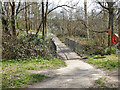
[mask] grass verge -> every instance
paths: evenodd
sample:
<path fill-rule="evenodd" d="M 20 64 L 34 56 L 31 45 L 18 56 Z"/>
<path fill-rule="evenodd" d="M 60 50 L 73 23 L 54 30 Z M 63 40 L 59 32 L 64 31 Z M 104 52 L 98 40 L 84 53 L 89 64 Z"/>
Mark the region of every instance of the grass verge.
<path fill-rule="evenodd" d="M 54 58 L 50 60 L 46 60 L 41 58 L 42 59 L 35 58 L 37 59 L 31 59 L 27 61 L 28 60 L 23 60 L 19 59 L 18 61 L 14 60 L 10 60 L 2 62 L 2 71 L 3 69 L 2 76 L 2 87 L 5 88 L 14 88 L 27 87 L 27 85 L 30 85 L 35 82 L 39 82 L 45 78 L 47 78 L 46 76 L 38 74 L 33 74 L 29 72 L 26 71 L 29 70 L 38 70 L 46 68 L 54 67 L 59 66 L 65 66 L 65 65 L 64 61 L 61 60 L 57 58 Z"/>
<path fill-rule="evenodd" d="M 112 54 L 110 55 L 103 55 L 105 56 L 97 55 L 87 56 L 85 60 L 85 62 L 87 62 L 96 66 L 99 68 L 108 69 L 116 69 L 120 68 L 120 62 L 118 62 L 118 55 Z"/>
<path fill-rule="evenodd" d="M 97 55 L 87 56 L 85 60 L 84 58 L 85 62 L 87 62 L 96 66 L 97 67 L 102 69 L 106 71 L 108 71 L 110 72 L 106 74 L 110 75 L 108 76 L 107 76 L 97 79 L 94 84 L 92 88 L 117 88 L 118 86 L 118 82 L 116 80 L 118 79 L 114 80 L 113 79 L 118 77 L 116 76 L 114 76 L 114 77 L 110 74 L 109 73 L 114 71 L 115 71 L 119 70 L 117 69 L 120 68 L 120 62 L 118 62 L 118 55 L 112 54 L 110 55 L 103 55 L 105 56 Z M 115 75 L 118 75 L 116 74 L 118 73 L 114 72 Z"/>

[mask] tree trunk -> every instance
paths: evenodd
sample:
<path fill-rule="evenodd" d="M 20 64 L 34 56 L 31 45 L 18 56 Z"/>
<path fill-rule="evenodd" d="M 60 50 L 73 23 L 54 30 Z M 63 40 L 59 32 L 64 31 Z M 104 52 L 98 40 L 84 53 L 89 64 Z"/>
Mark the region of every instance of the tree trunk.
<path fill-rule="evenodd" d="M 87 37 L 89 40 L 89 32 L 88 27 L 88 23 L 87 10 L 87 0 L 84 0 L 84 7 L 85 17 L 86 27 L 87 25 L 86 29 L 87 33 Z"/>
<path fill-rule="evenodd" d="M 28 36 L 28 31 L 27 20 L 27 8 L 26 8 L 25 9 L 25 16 L 26 28 L 26 32 Z M 25 1 L 25 8 L 27 3 Z"/>
<path fill-rule="evenodd" d="M 109 20 L 108 29 L 111 29 L 111 34 L 108 33 L 108 47 L 110 48 L 110 52 L 111 54 L 111 49 L 112 43 L 111 39 L 113 35 L 114 32 L 113 27 L 113 20 L 114 14 L 113 13 L 113 9 L 110 8 L 109 11 Z"/>
<path fill-rule="evenodd" d="M 44 23 L 45 22 L 44 19 L 44 2 L 43 1 L 45 0 L 42 0 L 42 17 L 43 29 L 42 34 L 43 40 L 45 35 L 44 26 L 45 26 Z"/>
<path fill-rule="evenodd" d="M 107 22 L 107 17 L 106 12 L 104 7 L 103 9 L 103 29 L 106 25 L 107 27 L 106 20 Z M 102 40 L 103 38 L 103 46 L 107 47 L 105 46 L 107 46 L 106 43 L 106 38 L 105 40 L 106 36 L 106 33 L 104 33 L 103 36 Z M 105 0 L 102 2 L 104 3 L 103 4 L 106 8 L 106 5 Z M 106 30 L 105 28 L 104 30 Z"/>
<path fill-rule="evenodd" d="M 28 30 L 30 30 L 30 7 L 26 8 L 28 9 Z"/>
<path fill-rule="evenodd" d="M 37 5 L 38 3 L 36 1 L 36 13 L 37 11 L 36 16 L 36 25 L 35 30 L 37 30 L 38 22 L 38 10 L 37 12 L 38 8 Z"/>
<path fill-rule="evenodd" d="M 108 30 L 112 28 L 109 27 L 111 26 L 110 23 L 111 17 L 110 16 L 110 12 L 109 15 L 109 19 L 108 26 Z M 108 31 L 108 48 L 110 45 L 110 33 Z"/>
<path fill-rule="evenodd" d="M 13 37 L 16 37 L 16 33 L 15 24 L 15 2 L 12 2 L 11 11 L 12 9 L 11 22 L 12 34 Z"/>
<path fill-rule="evenodd" d="M 110 21 L 111 31 L 111 35 L 112 37 L 114 32 L 113 27 L 113 19 L 114 15 L 113 14 L 113 10 L 111 8 L 109 12 L 110 16 Z"/>
<path fill-rule="evenodd" d="M 119 39 L 118 48 L 120 51 L 120 14 L 119 12 L 118 21 L 118 25 L 119 35 Z"/>
<path fill-rule="evenodd" d="M 45 26 L 45 35 L 47 35 L 47 19 L 48 7 L 48 0 L 47 0 L 46 4 L 46 8 L 45 17 L 45 24 L 44 22 Z"/>

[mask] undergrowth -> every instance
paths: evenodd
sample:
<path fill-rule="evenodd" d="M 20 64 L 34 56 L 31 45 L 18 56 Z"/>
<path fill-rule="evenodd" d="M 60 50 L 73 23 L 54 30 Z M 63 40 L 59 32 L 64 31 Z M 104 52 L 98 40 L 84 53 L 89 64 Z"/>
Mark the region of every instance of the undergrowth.
<path fill-rule="evenodd" d="M 34 58 L 39 55 L 40 56 L 46 59 L 50 59 L 52 57 L 56 56 L 54 48 L 53 48 L 51 39 L 43 40 L 41 36 L 39 35 L 30 34 L 28 35 L 23 35 L 17 38 L 14 38 L 9 35 L 5 35 L 5 33 L 2 38 L 3 39 L 2 42 L 2 58 L 3 60 L 16 59 L 21 59 L 30 58 L 28 57 Z"/>

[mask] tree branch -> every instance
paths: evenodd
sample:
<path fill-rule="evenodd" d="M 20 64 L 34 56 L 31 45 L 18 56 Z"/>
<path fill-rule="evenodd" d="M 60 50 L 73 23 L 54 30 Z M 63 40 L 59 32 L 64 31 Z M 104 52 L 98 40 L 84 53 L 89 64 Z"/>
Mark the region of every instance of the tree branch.
<path fill-rule="evenodd" d="M 37 35 L 42 25 L 43 21 L 42 20 L 38 28 L 37 29 L 36 35 Z"/>
<path fill-rule="evenodd" d="M 10 1 L 9 3 L 11 7 L 13 6 Z"/>
<path fill-rule="evenodd" d="M 100 31 L 90 30 L 97 33 L 106 33 L 104 32 L 108 33 L 107 29 L 106 31 Z"/>
<path fill-rule="evenodd" d="M 69 8 L 76 9 L 72 7 L 67 5 L 59 5 L 61 6 L 56 6 L 56 7 L 48 11 L 48 14 L 56 9 L 60 7 L 64 7 L 64 6 Z"/>
<path fill-rule="evenodd" d="M 32 4 L 29 4 L 25 7 L 21 8 L 17 13 L 18 14 L 19 13 L 24 9 L 28 7 L 34 3 L 30 3 Z"/>
<path fill-rule="evenodd" d="M 19 8 L 20 8 L 21 2 L 20 3 L 19 1 L 18 6 L 16 10 L 16 16 L 17 16 Z"/>
<path fill-rule="evenodd" d="M 102 6 L 102 3 L 98 1 L 98 4 L 102 7 L 108 10 L 109 10 L 109 8 L 104 6 L 103 4 Z"/>
<path fill-rule="evenodd" d="M 85 21 L 81 19 L 77 19 L 77 21 L 79 21 L 86 27 L 84 28 L 88 28 L 88 27 Z"/>
<path fill-rule="evenodd" d="M 80 20 L 82 24 L 87 28 L 88 27 L 85 22 L 84 20 L 80 19 L 78 19 L 79 22 Z M 107 29 L 106 31 L 99 31 L 91 30 L 92 32 L 101 33 L 106 33 L 104 32 L 108 33 Z"/>

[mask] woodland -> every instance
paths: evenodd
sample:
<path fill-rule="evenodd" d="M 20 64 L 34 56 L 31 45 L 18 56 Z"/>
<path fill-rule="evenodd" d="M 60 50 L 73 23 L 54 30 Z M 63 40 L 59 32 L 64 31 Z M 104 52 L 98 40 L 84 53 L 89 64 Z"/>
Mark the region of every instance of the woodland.
<path fill-rule="evenodd" d="M 77 43 L 83 47 L 77 49 L 73 49 L 78 46 L 71 47 L 77 54 L 84 58 L 86 62 L 97 66 L 101 68 L 116 70 L 120 67 L 119 59 L 118 58 L 120 51 L 120 0 L 92 0 L 89 5 L 88 0 L 75 0 L 77 1 L 69 0 L 65 2 L 67 3 L 61 4 L 63 0 L 59 0 L 59 2 L 51 2 L 48 0 L 42 0 L 39 2 L 33 2 L 18 0 L 16 1 L 14 0 L 7 2 L 3 0 L 0 3 L 0 31 L 2 32 L 1 39 L 1 45 L 0 49 L 1 53 L 1 64 L 3 72 L 2 73 L 2 88 L 10 88 L 27 87 L 24 85 L 28 85 L 42 80 L 47 77 L 43 75 L 37 74 L 31 74 L 24 70 L 32 70 L 55 67 L 65 67 L 66 65 L 64 61 L 57 55 L 56 51 L 56 47 L 51 37 L 51 33 L 57 36 L 63 43 L 67 45 L 66 39 L 71 40 Z M 102 63 L 93 59 L 97 58 L 101 60 L 101 57 L 105 57 Z M 117 35 L 115 39 L 115 43 L 113 43 L 112 39 L 114 35 Z M 40 68 L 36 66 L 41 65 Z M 113 56 L 113 59 L 109 58 Z M 89 7 L 92 6 L 92 8 Z"/>

